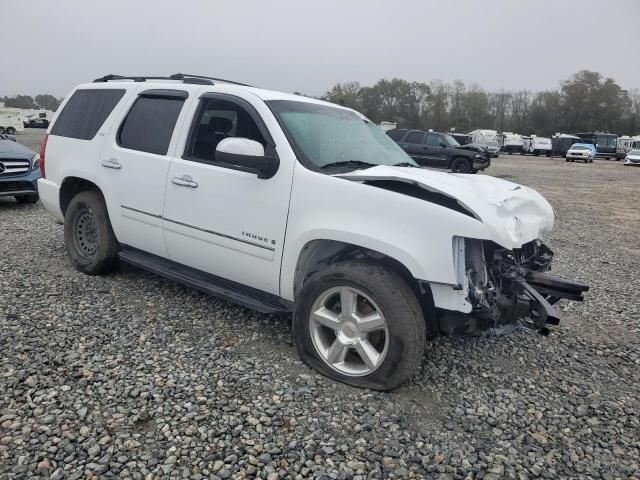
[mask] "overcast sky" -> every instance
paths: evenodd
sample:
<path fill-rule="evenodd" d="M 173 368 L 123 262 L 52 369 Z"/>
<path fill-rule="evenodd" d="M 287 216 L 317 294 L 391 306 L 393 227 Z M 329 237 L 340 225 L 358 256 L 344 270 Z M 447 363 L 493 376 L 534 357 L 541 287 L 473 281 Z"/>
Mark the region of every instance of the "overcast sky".
<path fill-rule="evenodd" d="M 525 88 L 535 90 L 557 87 L 559 82 L 580 69 L 592 69 L 617 80 L 625 88 L 640 88 L 640 0 L 457 0 L 453 1 L 401 0 L 224 0 L 134 0 L 89 1 L 85 0 L 27 1 L 2 0 L 0 35 L 0 95 L 51 93 L 62 97 L 75 85 L 108 73 L 164 75 L 177 72 L 196 73 L 232 79 L 273 89 L 319 95 L 338 82 L 356 80 L 365 84 L 392 77 L 428 82 L 433 79 L 472 81 L 489 90 Z"/>

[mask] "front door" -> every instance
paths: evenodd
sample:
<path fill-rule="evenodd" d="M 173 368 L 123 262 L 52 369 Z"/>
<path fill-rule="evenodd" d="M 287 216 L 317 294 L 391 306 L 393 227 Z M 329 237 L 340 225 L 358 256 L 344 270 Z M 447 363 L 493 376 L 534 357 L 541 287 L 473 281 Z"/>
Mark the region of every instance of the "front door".
<path fill-rule="evenodd" d="M 167 176 L 163 225 L 165 239 L 170 258 L 178 263 L 273 294 L 279 294 L 279 275 L 292 180 L 293 162 L 281 161 L 279 169 L 271 179 L 259 179 L 256 175 L 230 165 L 215 162 L 216 145 L 223 139 L 231 137 L 247 138 L 262 143 L 266 151 L 275 153 L 275 145 L 263 119 L 266 115 L 274 122 L 273 116 L 263 103 L 226 94 L 204 93 L 195 109 L 189 132 L 183 132 L 184 154 L 173 159 Z"/>
<path fill-rule="evenodd" d="M 97 176 L 100 181 L 108 207 L 111 223 L 119 243 L 164 257 L 168 257 L 162 230 L 162 216 L 166 178 L 170 163 L 172 151 L 175 145 L 174 132 L 187 98 L 187 92 L 180 90 L 142 90 L 131 101 L 123 120 L 114 124 L 101 153 Z"/>
<path fill-rule="evenodd" d="M 441 136 L 433 133 L 428 133 L 426 140 L 426 153 L 431 165 L 443 168 L 447 168 L 448 164 L 448 158 L 447 145 Z"/>

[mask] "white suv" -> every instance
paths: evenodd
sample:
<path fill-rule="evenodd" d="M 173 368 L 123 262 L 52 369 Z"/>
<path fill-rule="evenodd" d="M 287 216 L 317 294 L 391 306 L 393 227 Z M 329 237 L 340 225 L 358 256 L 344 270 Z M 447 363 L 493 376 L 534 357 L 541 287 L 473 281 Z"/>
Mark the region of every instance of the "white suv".
<path fill-rule="evenodd" d="M 269 91 L 211 78 L 178 74 L 163 78 L 107 76 L 77 87 L 60 107 L 41 148 L 42 178 L 38 186 L 43 205 L 64 224 L 65 241 L 70 259 L 77 269 L 92 275 L 108 272 L 121 260 L 262 312 L 293 312 L 293 338 L 304 361 L 327 376 L 357 386 L 388 391 L 413 375 L 422 359 L 427 335 L 433 335 L 464 318 L 506 323 L 520 316 L 537 329 L 558 321 L 552 304 L 560 298 L 580 299 L 587 286 L 549 276 L 552 252 L 537 240 L 554 225 L 552 208 L 538 193 L 526 187 L 487 176 L 442 173 L 420 168 L 378 127 L 353 110 L 306 97 Z"/>

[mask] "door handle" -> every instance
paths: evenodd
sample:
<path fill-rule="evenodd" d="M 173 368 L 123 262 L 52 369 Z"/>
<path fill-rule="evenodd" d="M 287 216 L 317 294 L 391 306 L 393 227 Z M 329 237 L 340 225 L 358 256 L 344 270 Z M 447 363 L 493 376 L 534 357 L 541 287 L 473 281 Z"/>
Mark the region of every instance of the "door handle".
<path fill-rule="evenodd" d="M 118 170 L 122 168 L 122 165 L 114 158 L 110 158 L 112 159 L 101 161 L 101 165 L 104 167 L 114 169 L 118 169 Z"/>
<path fill-rule="evenodd" d="M 190 175 L 183 175 L 180 177 L 172 177 L 171 182 L 176 185 L 181 186 L 192 188 L 196 188 L 198 187 L 198 183 L 194 181 Z"/>

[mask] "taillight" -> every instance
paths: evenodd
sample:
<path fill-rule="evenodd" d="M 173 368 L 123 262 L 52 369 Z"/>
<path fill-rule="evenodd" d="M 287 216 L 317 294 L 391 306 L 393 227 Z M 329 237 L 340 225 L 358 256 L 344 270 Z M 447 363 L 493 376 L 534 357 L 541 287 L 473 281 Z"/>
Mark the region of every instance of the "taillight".
<path fill-rule="evenodd" d="M 48 134 L 45 134 L 41 143 L 40 147 L 39 158 L 40 156 L 39 164 L 41 175 L 42 178 L 46 178 L 45 171 L 45 154 L 48 138 Z"/>

